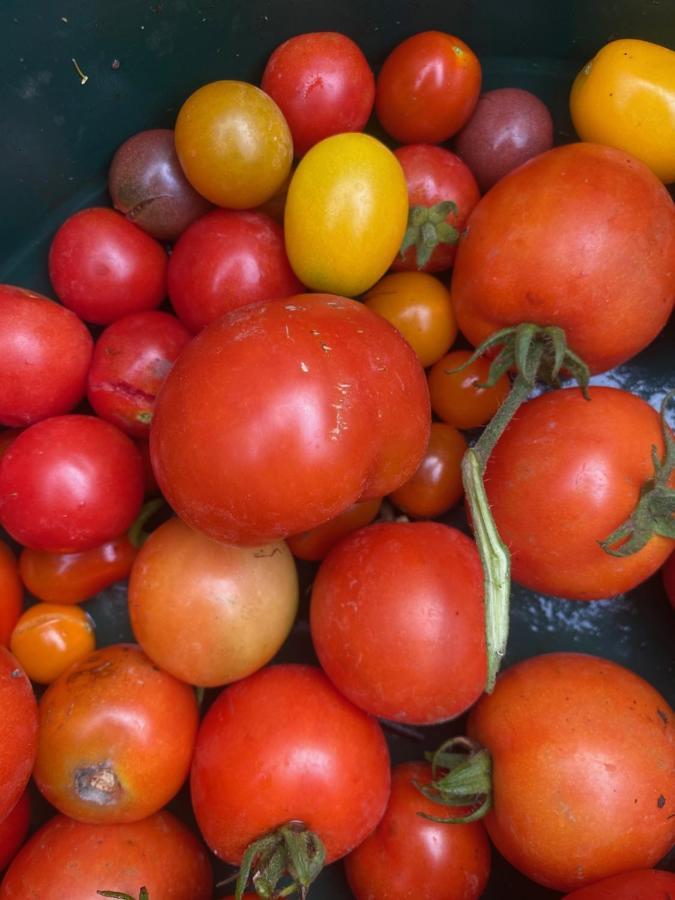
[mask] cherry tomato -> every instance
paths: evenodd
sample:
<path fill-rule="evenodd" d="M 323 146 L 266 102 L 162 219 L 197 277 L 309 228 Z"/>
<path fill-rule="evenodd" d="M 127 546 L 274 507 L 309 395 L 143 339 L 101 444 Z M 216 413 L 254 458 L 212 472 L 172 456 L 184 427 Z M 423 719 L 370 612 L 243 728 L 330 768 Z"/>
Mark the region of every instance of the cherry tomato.
<path fill-rule="evenodd" d="M 497 330 L 523 322 L 564 328 L 571 349 L 584 359 L 593 373 L 607 370 L 627 360 L 652 341 L 669 318 L 675 295 L 675 217 L 671 198 L 661 183 L 643 164 L 612 148 L 578 143 L 557 147 L 531 160 L 501 179 L 480 201 L 471 214 L 465 238 L 460 241 L 453 273 L 451 292 L 460 330 L 475 346 Z"/>
<path fill-rule="evenodd" d="M 169 295 L 173 308 L 184 325 L 194 333 L 232 309 L 252 303 L 291 296 L 302 291 L 303 287 L 291 269 L 286 253 L 282 227 L 263 213 L 225 210 L 215 210 L 192 225 L 176 244 L 169 265 Z"/>
<path fill-rule="evenodd" d="M 377 116 L 384 129 L 396 140 L 405 144 L 423 143 L 438 144 L 448 139 L 460 129 L 469 118 L 478 100 L 481 84 L 481 67 L 478 59 L 472 50 L 459 38 L 437 31 L 428 31 L 416 34 L 397 45 L 384 62 L 377 78 L 375 107 Z"/>
<path fill-rule="evenodd" d="M 40 701 L 40 728 L 37 757 L 33 773 L 36 784 L 47 800 L 61 812 L 80 821 L 98 824 L 117 824 L 137 821 L 159 810 L 178 792 L 189 770 L 198 724 L 198 709 L 193 689 L 157 668 L 139 648 L 130 644 L 117 644 L 96 651 L 73 666 L 48 687 Z"/>
<path fill-rule="evenodd" d="M 457 350 L 447 354 L 435 363 L 427 375 L 432 409 L 435 414 L 445 422 L 459 429 L 472 429 L 488 424 L 511 389 L 507 375 L 500 377 L 492 388 L 478 386 L 485 384 L 489 376 L 490 360 L 480 357 L 459 371 L 454 371 L 467 362 L 471 355 L 471 351 Z"/>
<path fill-rule="evenodd" d="M 675 610 L 675 550 L 667 559 L 661 571 L 663 583 L 670 602 Z"/>
<path fill-rule="evenodd" d="M 312 529 L 298 534 L 289 536 L 287 543 L 294 556 L 300 559 L 311 561 L 321 560 L 333 546 L 344 537 L 354 531 L 371 523 L 377 516 L 380 510 L 381 498 L 373 498 L 368 500 L 357 501 L 335 517 Z"/>
<path fill-rule="evenodd" d="M 44 420 L 23 431 L 0 461 L 0 522 L 14 539 L 33 549 L 55 552 L 85 550 L 99 545 L 127 531 L 139 512 L 143 497 L 143 479 L 140 455 L 130 439 L 112 425 L 92 416 L 70 415 Z"/>
<path fill-rule="evenodd" d="M 490 844 L 481 822 L 457 825 L 441 824 L 422 817 L 419 812 L 438 817 L 448 816 L 447 810 L 423 796 L 415 785 L 431 782 L 431 766 L 421 762 L 406 762 L 395 767 L 392 774 L 391 795 L 384 815 L 374 832 L 345 859 L 345 869 L 350 888 L 356 900 L 406 900 L 472 900 L 481 896 L 486 886 L 490 870 Z"/>
<path fill-rule="evenodd" d="M 11 633 L 21 613 L 23 602 L 23 587 L 19 573 L 17 562 L 13 552 L 7 544 L 0 540 L 0 645 L 8 646 Z"/>
<path fill-rule="evenodd" d="M 14 859 L 0 886 L 0 900 L 16 900 L 33 896 L 42 900 L 92 900 L 103 889 L 139 897 L 140 887 L 146 887 L 151 900 L 209 900 L 213 895 L 213 878 L 210 862 L 202 844 L 189 829 L 169 812 L 161 811 L 141 821 L 116 825 L 96 825 L 74 821 L 58 814 L 37 831 Z"/>
<path fill-rule="evenodd" d="M 430 414 L 424 373 L 413 351 L 391 325 L 358 302 L 334 296 L 309 294 L 236 310 L 209 326 L 183 351 L 162 389 L 151 431 L 151 451 L 154 469 L 163 492 L 177 514 L 193 527 L 225 542 L 257 545 L 311 528 L 332 518 L 360 498 L 379 497 L 394 490 L 415 471 L 427 444 Z"/>
<path fill-rule="evenodd" d="M 0 822 L 0 872 L 5 870 L 23 844 L 28 833 L 30 822 L 30 807 L 29 794 L 26 789 L 14 807 Z"/>
<path fill-rule="evenodd" d="M 157 394 L 170 369 L 191 335 L 174 316 L 158 311 L 149 311 L 122 317 L 106 328 L 97 340 L 87 381 L 87 394 L 89 402 L 98 415 L 134 437 L 148 437 Z"/>
<path fill-rule="evenodd" d="M 454 341 L 458 333 L 448 291 L 438 279 L 421 272 L 402 272 L 387 275 L 368 291 L 363 298 L 366 306 L 388 320 L 405 338 L 415 351 L 422 365 L 426 367 L 437 361 Z"/>
<path fill-rule="evenodd" d="M 312 590 L 310 621 L 313 644 L 322 667 L 338 689 L 354 703 L 377 717 L 413 724 L 429 724 L 448 720 L 465 711 L 482 694 L 486 673 L 482 572 L 476 544 L 458 530 L 436 522 L 396 523 L 375 523 L 348 536 L 332 549 L 320 565 Z"/>
<path fill-rule="evenodd" d="M 278 106 L 267 94 L 251 84 L 230 80 L 222 80 L 203 85 L 185 101 L 179 112 L 175 128 L 175 143 L 179 161 L 188 180 L 199 193 L 214 204 L 235 209 L 255 207 L 272 197 L 288 175 L 293 156 L 292 138 L 286 121 Z"/>
<path fill-rule="evenodd" d="M 50 684 L 74 663 L 86 658 L 95 648 L 94 623 L 90 616 L 79 606 L 39 603 L 28 608 L 20 617 L 11 635 L 10 648 L 30 679 L 38 684 Z"/>
<path fill-rule="evenodd" d="M 127 314 L 157 308 L 166 295 L 167 256 L 162 246 L 114 210 L 103 208 L 92 208 L 78 212 L 65 221 L 56 233 L 49 251 L 49 275 L 56 294 L 63 304 L 86 321 L 98 324 L 108 324 Z"/>
<path fill-rule="evenodd" d="M 263 73 L 261 86 L 278 104 L 290 127 L 296 156 L 302 156 L 317 142 L 332 135 L 344 132 L 358 132 L 364 128 L 372 111 L 375 94 L 375 79 L 366 59 L 357 45 L 345 35 L 335 32 L 316 32 L 294 36 L 279 46 L 270 56 Z"/>
<path fill-rule="evenodd" d="M 675 747 L 672 712 L 664 698 L 638 675 L 612 662 L 584 654 L 554 653 L 528 659 L 507 669 L 498 679 L 494 693 L 482 697 L 469 715 L 468 734 L 491 751 L 493 775 L 493 804 L 484 821 L 493 844 L 508 861 L 532 880 L 558 891 L 568 891 L 619 872 L 654 865 L 671 847 L 675 838 Z"/>
<path fill-rule="evenodd" d="M 4 647 L 0 645 L 0 720 L 2 724 L 2 739 L 0 743 L 0 821 L 10 814 L 28 784 L 36 754 L 38 723 L 37 704 L 30 681 L 14 656 Z"/>
<path fill-rule="evenodd" d="M 563 900 L 667 900 L 675 894 L 675 873 L 651 869 L 626 872 L 600 881 L 567 894 Z"/>

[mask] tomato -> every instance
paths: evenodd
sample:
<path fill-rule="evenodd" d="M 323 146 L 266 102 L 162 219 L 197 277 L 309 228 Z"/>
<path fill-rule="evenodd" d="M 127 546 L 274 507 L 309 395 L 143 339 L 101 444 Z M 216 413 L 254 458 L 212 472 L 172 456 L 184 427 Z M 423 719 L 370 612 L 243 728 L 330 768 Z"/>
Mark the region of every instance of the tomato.
<path fill-rule="evenodd" d="M 296 156 L 302 156 L 317 142 L 329 136 L 343 132 L 358 132 L 364 128 L 372 111 L 375 94 L 375 79 L 366 59 L 357 45 L 345 35 L 335 32 L 316 32 L 297 35 L 284 42 L 270 56 L 263 73 L 261 86 L 278 104 L 290 127 Z"/>
<path fill-rule="evenodd" d="M 14 807 L 0 822 L 0 872 L 4 871 L 21 847 L 28 833 L 30 822 L 30 805 L 29 794 L 26 789 Z"/>
<path fill-rule="evenodd" d="M 31 685 L 25 673 L 13 655 L 4 647 L 0 645 L 0 720 L 2 724 L 2 740 L 0 744 L 0 821 L 10 814 L 28 784 L 36 754 L 38 723 L 37 704 Z"/>
<path fill-rule="evenodd" d="M 50 684 L 73 664 L 87 657 L 95 648 L 94 623 L 90 616 L 79 606 L 39 603 L 28 608 L 20 617 L 11 635 L 10 649 L 32 681 L 41 684 Z"/>
<path fill-rule="evenodd" d="M 205 849 L 192 832 L 169 812 L 161 811 L 139 822 L 116 825 L 95 825 L 73 821 L 62 815 L 56 815 L 35 833 L 14 860 L 0 886 L 0 899 L 7 900 L 32 897 L 48 900 L 91 900 L 102 890 L 121 891 L 137 898 L 141 887 L 146 887 L 151 900 L 210 900 L 213 895 L 213 876 Z"/>
<path fill-rule="evenodd" d="M 129 585 L 129 612 L 135 637 L 151 659 L 165 670 L 184 681 L 201 686 L 222 685 L 251 674 L 272 658 L 286 638 L 294 622 L 298 605 L 298 581 L 294 562 L 287 546 L 282 542 L 256 547 L 242 548 L 216 542 L 185 525 L 180 519 L 173 518 L 152 533 L 141 549 L 134 565 Z"/>
<path fill-rule="evenodd" d="M 33 774 L 36 784 L 47 800 L 61 812 L 80 821 L 98 824 L 116 824 L 137 821 L 159 810 L 177 793 L 188 773 L 198 725 L 198 709 L 193 689 L 157 668 L 137 646 L 130 644 L 117 644 L 96 651 L 73 666 L 48 687 L 40 701 L 40 728 L 37 757 Z"/>
<path fill-rule="evenodd" d="M 451 228 L 444 238 L 435 224 L 432 234 L 434 238 L 429 247 L 430 254 L 426 262 L 420 265 L 420 250 L 410 245 L 403 255 L 397 256 L 392 266 L 395 271 L 417 269 L 427 272 L 443 271 L 452 265 L 456 252 L 456 243 L 470 213 L 480 198 L 478 186 L 472 172 L 458 156 L 443 148 L 424 144 L 415 144 L 395 149 L 395 154 L 404 171 L 408 189 L 408 201 L 411 209 L 418 207 L 433 207 L 442 202 L 450 201 L 455 205 L 442 221 Z M 426 230 L 422 225 L 416 233 L 423 246 L 427 237 Z"/>
<path fill-rule="evenodd" d="M 289 185 L 284 218 L 286 248 L 291 265 L 299 279 L 311 289 L 351 296 L 363 293 L 386 272 L 398 251 L 405 232 L 408 210 L 406 182 L 400 165 L 391 151 L 373 137 L 360 133 L 348 133 L 332 136 L 314 146 L 301 160 Z"/>
<path fill-rule="evenodd" d="M 92 416 L 70 415 L 44 420 L 23 431 L 0 460 L 0 522 L 13 538 L 28 547 L 54 552 L 86 550 L 118 536 L 128 530 L 139 512 L 143 496 L 143 476 L 140 456 L 130 439 L 112 425 Z"/>
<path fill-rule="evenodd" d="M 481 69 L 479 60 L 471 49 L 457 37 L 438 31 L 427 31 L 413 35 L 396 46 L 386 59 L 377 77 L 375 108 L 378 119 L 386 131 L 396 140 L 405 144 L 423 143 L 436 144 L 444 142 L 459 130 L 469 118 L 478 100 L 481 84 Z"/>
<path fill-rule="evenodd" d="M 584 359 L 593 373 L 607 370 L 632 357 L 659 333 L 671 313 L 675 291 L 675 218 L 672 201 L 664 187 L 644 165 L 611 148 L 579 143 L 558 147 L 534 158 L 503 178 L 481 200 L 470 215 L 466 237 L 460 241 L 453 273 L 451 291 L 459 328 L 474 346 L 501 328 L 525 322 L 564 328 L 571 349 Z"/>
<path fill-rule="evenodd" d="M 389 756 L 380 725 L 339 694 L 317 667 L 291 664 L 268 667 L 224 690 L 209 709 L 200 727 L 191 775 L 192 804 L 200 830 L 211 849 L 228 862 L 238 866 L 249 843 L 290 820 L 302 822 L 324 842 L 327 864 L 345 855 L 372 832 L 384 812 L 390 788 Z"/>
<path fill-rule="evenodd" d="M 619 874 L 574 891 L 566 896 L 563 900 L 668 900 L 675 892 L 675 873 L 649 869 Z"/>
<path fill-rule="evenodd" d="M 334 296 L 309 294 L 238 309 L 210 325 L 187 346 L 164 384 L 151 430 L 151 451 L 156 477 L 168 502 L 186 523 L 220 541 L 257 546 L 311 528 L 332 518 L 360 498 L 380 497 L 394 490 L 416 470 L 428 440 L 430 413 L 424 372 L 410 347 L 391 325 L 358 302 Z"/>
<path fill-rule="evenodd" d="M 423 796 L 415 785 L 431 782 L 431 766 L 421 762 L 406 762 L 393 769 L 391 794 L 385 814 L 373 833 L 345 859 L 345 869 L 350 888 L 356 900 L 457 900 L 472 900 L 481 896 L 486 886 L 490 870 L 490 846 L 482 823 L 454 825 L 442 824 L 421 817 L 419 812 L 438 817 L 448 816 L 447 810 Z"/>
<path fill-rule="evenodd" d="M 176 244 L 169 265 L 169 296 L 173 307 L 183 324 L 194 333 L 232 309 L 256 302 L 288 297 L 302 291 L 303 287 L 291 269 L 286 254 L 282 227 L 262 212 L 215 210 L 192 225 Z"/>
<path fill-rule="evenodd" d="M 0 432 L 0 458 L 21 432 L 23 429 L 6 429 L 1 431 Z"/>
<path fill-rule="evenodd" d="M 168 372 L 191 335 L 174 316 L 158 311 L 149 311 L 126 316 L 109 325 L 98 338 L 87 380 L 87 394 L 89 402 L 97 414 L 133 437 L 148 437 L 157 394 Z"/>
<path fill-rule="evenodd" d="M 0 540 L 0 645 L 8 646 L 11 632 L 21 613 L 23 602 L 23 586 L 19 574 L 17 562 L 13 552 L 6 543 Z"/>
<path fill-rule="evenodd" d="M 387 275 L 371 288 L 363 298 L 366 306 L 386 319 L 397 328 L 416 352 L 422 366 L 426 367 L 437 361 L 454 341 L 458 333 L 448 291 L 440 281 L 432 276 L 421 272 L 402 272 Z"/>
<path fill-rule="evenodd" d="M 511 551 L 513 579 L 533 590 L 577 600 L 600 599 L 628 591 L 657 571 L 675 546 L 674 540 L 654 535 L 640 551 L 621 559 L 608 554 L 598 543 L 611 535 L 632 513 L 639 500 L 642 486 L 653 477 L 652 446 L 663 454 L 663 438 L 658 414 L 642 398 L 614 388 L 590 387 L 590 402 L 575 388 L 553 391 L 526 402 L 519 410 L 492 452 L 485 474 L 487 495 L 498 531 Z"/>
<path fill-rule="evenodd" d="M 24 289 L 0 284 L 0 425 L 25 426 L 44 418 L 68 412 L 76 406 L 84 396 L 86 374 L 91 360 L 93 341 L 85 325 L 71 311 L 41 295 Z"/>
<path fill-rule="evenodd" d="M 532 880 L 556 890 L 567 891 L 622 871 L 654 865 L 671 847 L 675 838 L 675 741 L 673 733 L 673 714 L 664 698 L 642 678 L 619 665 L 596 657 L 570 653 L 554 653 L 530 658 L 507 669 L 498 679 L 494 693 L 482 697 L 469 715 L 468 734 L 491 751 L 493 775 L 493 806 L 483 821 L 495 846 L 508 861 Z"/>
<path fill-rule="evenodd" d="M 485 384 L 489 376 L 490 360 L 480 357 L 459 371 L 453 371 L 466 364 L 471 355 L 470 351 L 456 350 L 447 354 L 435 363 L 428 373 L 428 381 L 432 411 L 445 422 L 459 429 L 473 429 L 487 424 L 494 415 L 510 390 L 509 378 L 505 375 L 501 376 L 492 388 L 478 386 Z"/>
<path fill-rule="evenodd" d="M 570 109 L 574 126 L 581 140 L 605 144 L 622 150 L 641 160 L 665 183 L 675 182 L 675 150 L 672 139 L 675 126 L 675 51 L 654 43 L 633 39 L 613 40 L 603 46 L 592 60 L 585 65 L 574 81 L 570 96 Z"/>
<path fill-rule="evenodd" d="M 221 80 L 201 86 L 182 104 L 175 126 L 175 143 L 179 161 L 188 180 L 201 195 L 216 205 L 237 209 L 255 207 L 274 195 L 287 176 L 292 162 L 293 152 L 291 133 L 280 109 L 268 95 L 255 86 L 241 81 Z"/>
<path fill-rule="evenodd" d="M 675 550 L 667 559 L 661 571 L 663 583 L 670 602 L 675 610 Z"/>
<path fill-rule="evenodd" d="M 93 208 L 80 211 L 69 218 L 61 225 L 52 242 L 49 253 L 49 275 L 56 294 L 63 304 L 87 322 L 98 324 L 108 324 L 127 314 L 157 308 L 166 295 L 167 256 L 161 245 L 114 210 L 103 208 Z"/>
<path fill-rule="evenodd" d="M 320 663 L 335 686 L 354 703 L 374 715 L 399 722 L 424 725 L 448 720 L 462 713 L 482 694 L 486 673 L 485 628 L 483 605 L 483 581 L 477 548 L 471 540 L 456 529 L 436 522 L 400 523 L 376 523 L 346 537 L 323 559 L 312 587 L 310 618 L 312 640 Z"/>
<path fill-rule="evenodd" d="M 335 544 L 344 537 L 354 531 L 371 523 L 377 516 L 381 507 L 381 498 L 373 498 L 368 500 L 358 501 L 348 507 L 344 511 L 328 521 L 309 530 L 298 534 L 289 536 L 287 543 L 289 548 L 295 557 L 305 560 L 314 561 L 321 560 Z"/>

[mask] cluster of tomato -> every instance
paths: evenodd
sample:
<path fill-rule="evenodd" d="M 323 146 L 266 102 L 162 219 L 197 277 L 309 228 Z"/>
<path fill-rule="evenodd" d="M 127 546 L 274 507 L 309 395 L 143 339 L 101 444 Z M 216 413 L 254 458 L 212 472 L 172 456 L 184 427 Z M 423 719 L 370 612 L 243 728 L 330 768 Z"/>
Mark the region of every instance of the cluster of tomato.
<path fill-rule="evenodd" d="M 577 898 L 652 897 L 675 886 L 675 875 L 651 870 L 675 842 L 675 744 L 672 713 L 665 699 L 638 675 L 600 657 L 563 653 L 534 657 L 507 669 L 494 684 L 493 595 L 508 596 L 508 569 L 522 586 L 573 601 L 600 599 L 632 589 L 662 568 L 675 604 L 672 466 L 675 446 L 664 416 L 629 391 L 588 385 L 588 377 L 626 361 L 652 341 L 668 320 L 675 296 L 675 211 L 663 182 L 675 179 L 673 143 L 643 124 L 606 130 L 593 92 L 607 86 L 606 55 L 638 70 L 671 51 L 634 41 L 607 46 L 573 86 L 572 113 L 583 141 L 553 149 L 552 119 L 542 101 L 520 89 L 481 92 L 481 65 L 469 46 L 451 35 L 427 31 L 397 45 L 375 78 L 359 47 L 339 33 L 304 34 L 280 46 L 267 62 L 261 88 L 235 80 L 206 84 L 185 101 L 173 131 L 142 131 L 117 150 L 108 175 L 114 209 L 85 209 L 62 223 L 50 247 L 49 272 L 58 303 L 19 287 L 0 286 L 0 521 L 21 555 L 0 542 L 0 867 L 0 898 L 140 897 L 210 900 L 214 878 L 205 846 L 237 869 L 236 896 L 303 896 L 324 865 L 341 859 L 356 898 L 478 898 L 488 883 L 491 841 L 513 866 L 537 883 Z M 402 729 L 448 722 L 468 710 L 467 737 L 448 741 L 428 760 L 392 766 L 381 721 Z M 94 623 L 78 604 L 127 577 L 129 617 L 136 641 L 95 649 Z M 296 558 L 318 563 L 311 588 L 309 627 L 318 664 L 270 663 L 290 635 L 301 605 Z M 57 813 L 28 840 L 30 778 Z M 200 839 L 165 808 L 187 781 Z M 435 519 L 459 503 L 465 491 L 475 536 Z M 521 404 L 539 376 L 552 385 L 571 372 L 582 386 L 553 389 Z M 373 110 L 396 150 L 363 131 Z M 452 346 L 459 332 L 490 359 Z M 24 588 L 38 601 L 23 611 Z"/>

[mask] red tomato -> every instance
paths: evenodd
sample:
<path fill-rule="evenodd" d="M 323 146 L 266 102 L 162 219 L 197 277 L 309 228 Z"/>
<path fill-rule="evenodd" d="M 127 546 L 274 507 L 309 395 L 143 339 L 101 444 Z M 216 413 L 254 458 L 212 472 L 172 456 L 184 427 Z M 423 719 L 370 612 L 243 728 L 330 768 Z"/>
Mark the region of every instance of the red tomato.
<path fill-rule="evenodd" d="M 397 141 L 408 144 L 417 143 L 439 144 L 446 140 L 458 131 L 470 117 L 479 98 L 481 83 L 481 66 L 475 54 L 463 41 L 451 35 L 437 31 L 428 31 L 416 34 L 397 45 L 384 62 L 377 79 L 375 108 L 378 119 L 386 131 Z"/>
<path fill-rule="evenodd" d="M 500 180 L 481 200 L 470 215 L 466 237 L 460 241 L 452 279 L 452 298 L 461 332 L 476 346 L 497 330 L 524 322 L 563 327 L 571 349 L 581 356 L 593 372 L 604 371 L 624 362 L 652 341 L 669 318 L 675 295 L 675 215 L 671 198 L 662 184 L 645 165 L 617 150 L 599 145 L 578 143 L 558 147 L 532 159 Z"/>
<path fill-rule="evenodd" d="M 8 429 L 0 431 L 0 459 L 6 451 L 23 429 Z"/>
<path fill-rule="evenodd" d="M 28 833 L 30 822 L 30 804 L 28 791 L 26 789 L 14 807 L 0 822 L 0 872 L 4 871 L 16 854 L 23 843 Z"/>
<path fill-rule="evenodd" d="M 489 376 L 490 360 L 482 356 L 465 366 L 471 355 L 470 351 L 456 350 L 447 354 L 434 364 L 428 373 L 428 380 L 431 405 L 434 413 L 445 422 L 459 429 L 472 429 L 486 425 L 495 414 L 510 390 L 510 383 L 506 374 L 500 377 L 492 388 L 478 386 L 485 384 Z M 460 371 L 456 371 L 460 366 L 464 366 Z"/>
<path fill-rule="evenodd" d="M 37 704 L 30 681 L 12 654 L 4 647 L 0 645 L 0 721 L 2 725 L 2 739 L 0 743 L 0 822 L 12 811 L 28 784 L 36 754 L 38 725 Z"/>
<path fill-rule="evenodd" d="M 408 478 L 416 468 L 427 444 L 430 416 L 426 378 L 413 350 L 391 325 L 358 302 L 327 294 L 309 294 L 236 310 L 209 326 L 188 345 L 167 379 L 159 399 L 151 433 L 151 456 L 160 487 L 177 514 L 193 527 L 227 543 L 258 544 L 306 530 L 332 518 L 358 499 L 383 496 Z"/>
<path fill-rule="evenodd" d="M 529 878 L 554 890 L 568 891 L 619 872 L 655 865 L 675 842 L 675 742 L 673 714 L 665 699 L 641 677 L 616 664 L 596 657 L 570 653 L 555 653 L 528 659 L 506 670 L 498 679 L 494 693 L 483 696 L 469 716 L 468 734 L 491 752 L 493 776 L 493 804 L 484 821 L 491 839 L 501 854 Z"/>
<path fill-rule="evenodd" d="M 174 316 L 157 310 L 132 314 L 119 319 L 105 329 L 97 340 L 87 380 L 87 394 L 89 402 L 98 415 L 134 437 L 148 437 L 157 394 L 174 362 L 192 336 Z"/>
<path fill-rule="evenodd" d="M 69 310 L 45 297 L 27 290 L 7 285 L 0 285 L 0 424 L 15 427 L 28 425 L 43 418 L 68 412 L 78 404 L 84 395 L 87 370 L 91 360 L 93 341 L 85 325 Z"/>
<path fill-rule="evenodd" d="M 671 872 L 649 869 L 619 874 L 574 891 L 566 896 L 563 900 L 668 900 L 675 895 L 675 873 Z"/>
<path fill-rule="evenodd" d="M 590 387 L 590 402 L 575 388 L 552 391 L 524 404 L 499 440 L 488 462 L 485 475 L 486 491 L 496 525 L 512 556 L 512 573 L 514 580 L 533 590 L 577 600 L 600 599 L 628 591 L 657 571 L 675 547 L 674 540 L 655 535 L 642 550 L 621 559 L 610 555 L 597 543 L 608 537 L 631 515 L 639 500 L 642 486 L 653 477 L 652 445 L 663 455 L 663 438 L 659 416 L 645 401 L 625 391 L 603 387 Z"/>
<path fill-rule="evenodd" d="M 675 610 L 675 552 L 673 552 L 666 561 L 661 571 L 663 583 L 670 602 Z"/>
<path fill-rule="evenodd" d="M 203 846 L 189 829 L 166 810 L 138 822 L 119 825 L 95 825 L 73 821 L 62 815 L 55 816 L 36 832 L 15 858 L 0 886 L 0 900 L 22 900 L 29 897 L 44 900 L 93 900 L 101 890 L 117 891 L 137 898 L 141 887 L 146 887 L 151 900 L 210 900 L 213 895 L 213 877 L 208 856 Z"/>
<path fill-rule="evenodd" d="M 397 523 L 373 524 L 345 538 L 323 559 L 313 585 L 310 613 L 312 640 L 321 665 L 338 689 L 354 703 L 377 717 L 414 724 L 429 724 L 450 719 L 465 711 L 482 694 L 486 675 L 485 627 L 481 565 L 475 543 L 456 529 L 436 522 Z"/>
<path fill-rule="evenodd" d="M 334 134 L 363 130 L 372 112 L 375 94 L 375 79 L 366 59 L 357 45 L 345 35 L 334 32 L 318 32 L 297 35 L 284 42 L 271 54 L 264 71 L 261 84 L 262 89 L 274 99 L 283 113 L 291 131 L 295 155 L 300 157 L 317 142 Z"/>
<path fill-rule="evenodd" d="M 294 556 L 300 559 L 311 561 L 321 560 L 333 546 L 344 537 L 354 531 L 371 523 L 377 516 L 380 510 L 381 501 L 378 497 L 369 500 L 357 501 L 337 516 L 314 528 L 296 535 L 290 535 L 286 542 Z"/>
<path fill-rule="evenodd" d="M 286 254 L 282 226 L 261 212 L 225 210 L 215 210 L 191 225 L 176 244 L 169 263 L 168 286 L 170 300 L 180 320 L 193 333 L 199 332 L 206 325 L 233 309 L 253 303 L 291 296 L 304 289 L 292 270 Z"/>
<path fill-rule="evenodd" d="M 385 814 L 373 833 L 345 859 L 345 869 L 350 888 L 356 900 L 472 900 L 483 895 L 490 871 L 490 845 L 483 825 L 479 823 L 455 825 L 441 824 L 422 817 L 419 812 L 438 817 L 448 816 L 448 810 L 423 796 L 415 785 L 431 782 L 431 766 L 421 762 L 406 762 L 393 769 L 391 793 Z"/>
<path fill-rule="evenodd" d="M 65 221 L 56 233 L 49 251 L 49 274 L 55 291 L 62 303 L 86 321 L 98 324 L 108 324 L 127 314 L 157 308 L 166 295 L 167 255 L 160 244 L 126 219 L 122 214 L 107 208 L 92 208 L 78 212 Z"/>
<path fill-rule="evenodd" d="M 16 559 L 13 552 L 7 544 L 0 540 L 0 645 L 8 646 L 11 633 L 21 613 L 23 605 L 23 587 L 19 573 Z"/>

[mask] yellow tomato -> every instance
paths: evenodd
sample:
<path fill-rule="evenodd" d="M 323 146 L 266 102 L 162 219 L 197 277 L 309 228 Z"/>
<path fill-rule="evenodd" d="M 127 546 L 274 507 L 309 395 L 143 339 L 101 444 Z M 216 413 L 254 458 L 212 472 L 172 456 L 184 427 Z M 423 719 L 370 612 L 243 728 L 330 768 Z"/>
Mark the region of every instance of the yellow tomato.
<path fill-rule="evenodd" d="M 362 133 L 344 133 L 327 138 L 314 146 L 301 160 L 289 186 L 284 219 L 287 255 L 298 278 L 310 289 L 351 296 L 362 293 L 372 286 L 390 266 L 400 246 L 406 228 L 408 212 L 407 187 L 403 171 L 394 154 L 376 139 Z"/>
<path fill-rule="evenodd" d="M 293 153 L 291 134 L 281 110 L 269 96 L 253 85 L 237 81 L 218 81 L 202 86 L 186 100 L 179 112 L 175 128 L 176 151 L 185 175 L 195 189 L 213 203 L 227 208 L 242 209 L 258 206 L 273 196 L 282 186 L 290 171 Z"/>
<path fill-rule="evenodd" d="M 622 150 L 646 163 L 665 184 L 675 181 L 675 52 L 657 44 L 634 39 L 623 39 L 607 43 L 575 78 L 570 97 L 570 108 L 575 129 L 582 140 L 608 145 Z"/>

